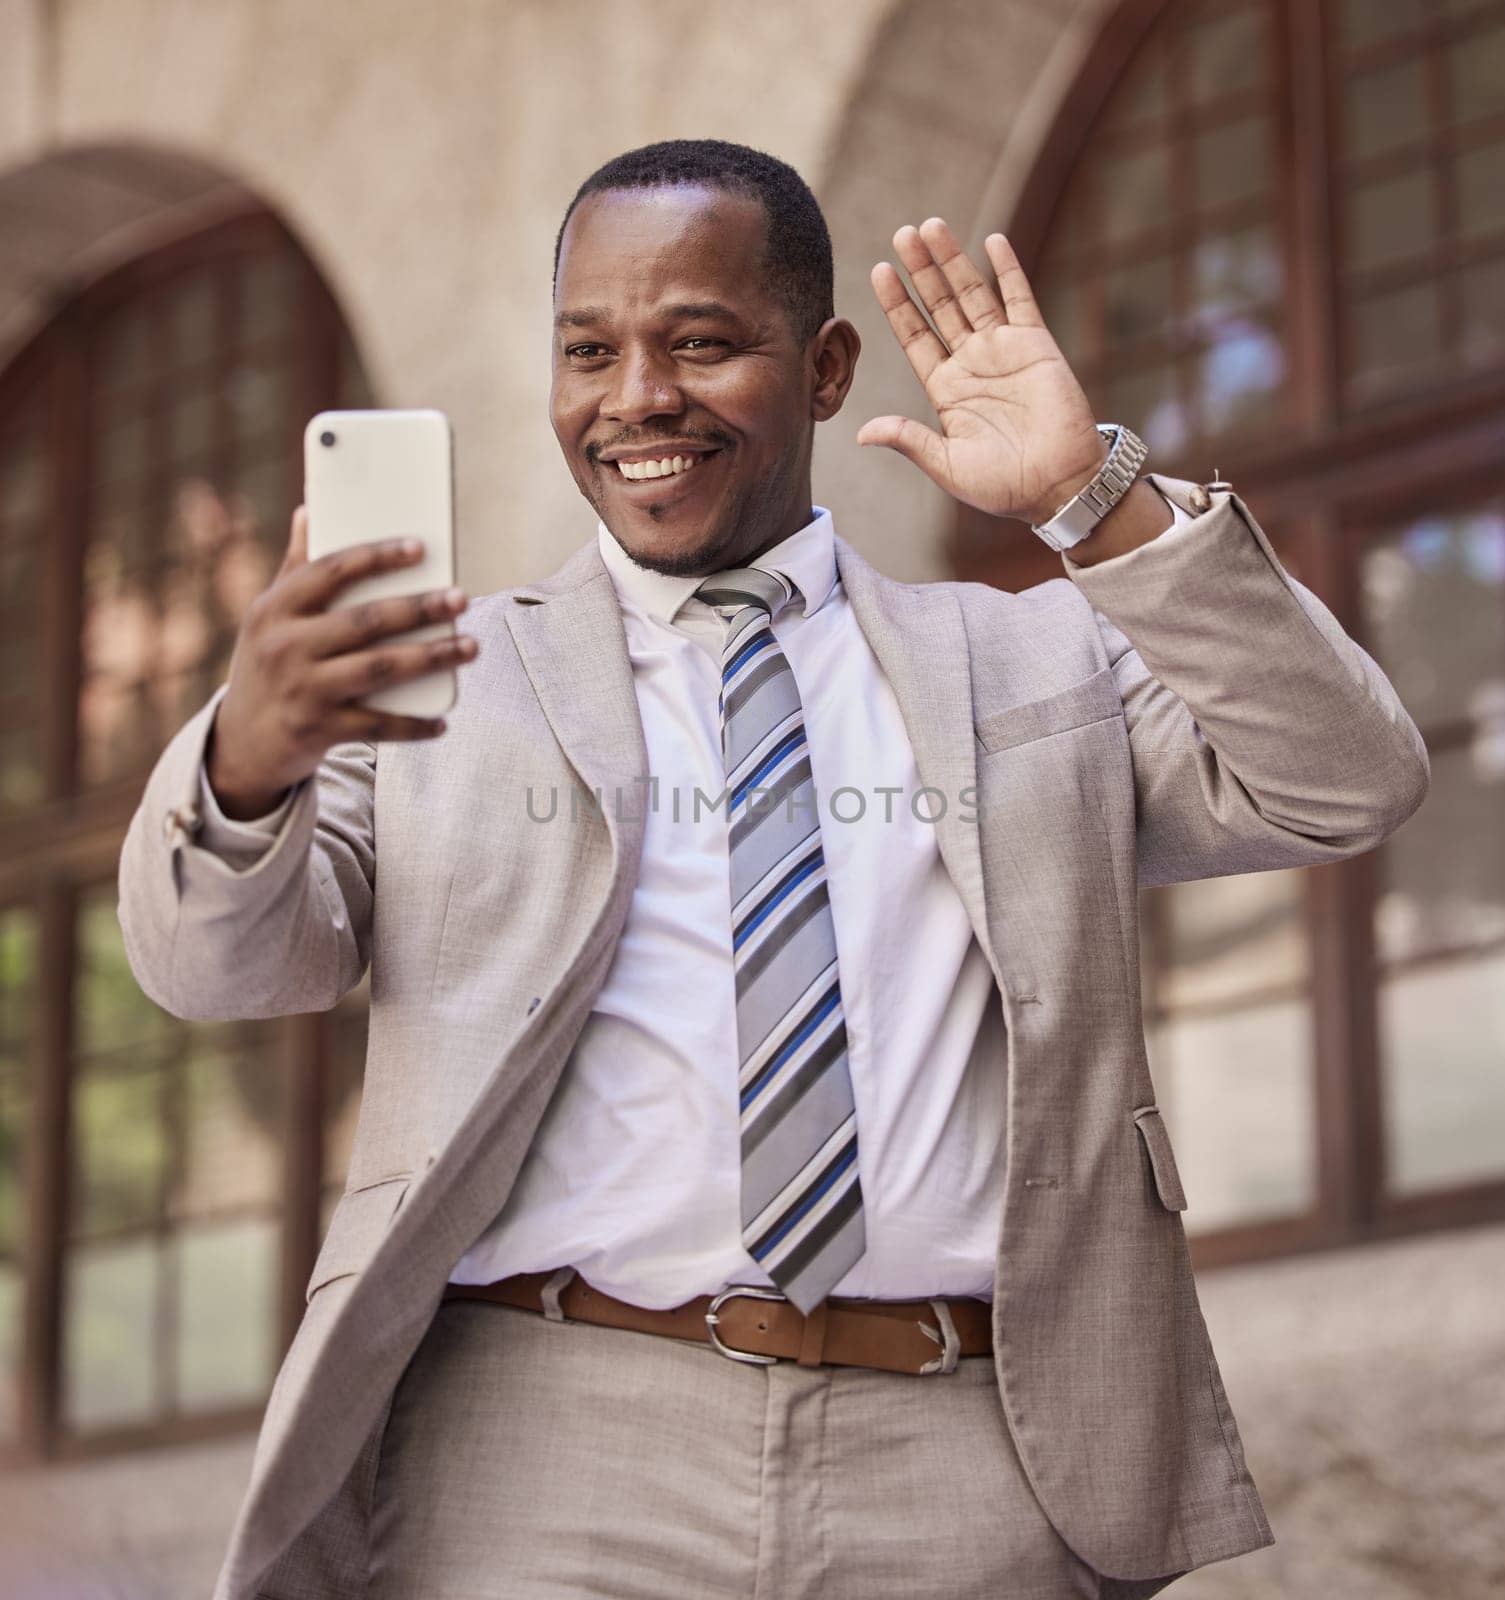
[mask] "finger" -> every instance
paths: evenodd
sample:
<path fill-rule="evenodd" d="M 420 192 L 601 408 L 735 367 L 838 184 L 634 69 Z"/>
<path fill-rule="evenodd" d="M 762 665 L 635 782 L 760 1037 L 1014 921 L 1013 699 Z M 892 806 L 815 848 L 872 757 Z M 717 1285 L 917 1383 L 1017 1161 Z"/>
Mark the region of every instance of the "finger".
<path fill-rule="evenodd" d="M 915 374 L 923 384 L 938 365 L 948 357 L 949 352 L 915 305 L 896 270 L 890 263 L 882 262 L 873 267 L 871 278 L 874 291 L 889 323 Z"/>
<path fill-rule="evenodd" d="M 285 603 L 289 611 L 300 614 L 324 610 L 338 591 L 360 578 L 411 565 L 422 559 L 423 551 L 421 540 L 392 539 L 354 544 L 307 563 L 289 573 L 285 585 Z"/>
<path fill-rule="evenodd" d="M 305 648 L 309 658 L 321 659 L 359 649 L 385 637 L 427 625 L 448 621 L 465 610 L 469 599 L 460 588 L 450 588 L 332 608 L 297 625 L 306 629 Z"/>
<path fill-rule="evenodd" d="M 325 704 L 339 707 L 366 694 L 434 672 L 453 668 L 476 657 L 479 643 L 470 635 L 455 635 L 439 639 L 353 652 L 327 659 L 314 666 L 309 675 L 309 689 Z"/>
<path fill-rule="evenodd" d="M 292 515 L 289 539 L 277 577 L 307 563 L 307 507 L 299 504 Z"/>
<path fill-rule="evenodd" d="M 352 703 L 337 713 L 329 724 L 332 734 L 332 744 L 350 741 L 379 742 L 393 742 L 438 737 L 447 727 L 446 718 L 422 718 L 381 711 Z"/>
<path fill-rule="evenodd" d="M 978 330 L 1005 325 L 1007 321 L 1001 301 L 965 252 L 944 220 L 934 216 L 921 225 L 920 235 L 955 296 L 971 327 Z"/>
<path fill-rule="evenodd" d="M 932 429 L 912 419 L 890 415 L 871 419 L 860 428 L 857 435 L 858 445 L 890 448 L 908 459 L 944 488 L 950 488 L 950 470 L 945 440 Z"/>
<path fill-rule="evenodd" d="M 906 225 L 894 235 L 895 250 L 910 276 L 915 289 L 944 341 L 953 351 L 973 330 L 954 290 L 932 255 L 918 229 Z"/>
<path fill-rule="evenodd" d="M 985 239 L 985 248 L 998 279 L 1008 322 L 1015 326 L 1044 327 L 1044 322 L 1025 274 L 1012 247 L 1002 233 L 992 233 Z"/>

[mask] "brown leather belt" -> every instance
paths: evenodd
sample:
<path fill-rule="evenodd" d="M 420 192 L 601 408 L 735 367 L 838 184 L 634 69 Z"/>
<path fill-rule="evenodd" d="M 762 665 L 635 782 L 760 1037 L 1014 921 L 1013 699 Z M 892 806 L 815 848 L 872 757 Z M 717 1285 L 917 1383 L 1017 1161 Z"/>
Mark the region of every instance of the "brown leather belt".
<path fill-rule="evenodd" d="M 843 1364 L 918 1375 L 952 1372 L 959 1357 L 992 1353 L 991 1303 L 974 1298 L 948 1297 L 902 1301 L 827 1298 L 807 1316 L 775 1289 L 759 1286 L 736 1286 L 665 1309 L 646 1309 L 604 1294 L 567 1269 L 556 1272 L 522 1273 L 485 1285 L 448 1284 L 442 1298 L 488 1301 L 544 1313 L 547 1299 L 562 1318 L 709 1344 L 733 1360 L 763 1364 L 791 1358 L 801 1365 Z"/>

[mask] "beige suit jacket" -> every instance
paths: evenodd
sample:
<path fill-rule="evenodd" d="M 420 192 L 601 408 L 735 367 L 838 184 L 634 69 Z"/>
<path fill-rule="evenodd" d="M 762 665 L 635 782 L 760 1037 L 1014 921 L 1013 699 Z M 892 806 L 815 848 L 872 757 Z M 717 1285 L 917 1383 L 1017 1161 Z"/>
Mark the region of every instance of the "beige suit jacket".
<path fill-rule="evenodd" d="M 939 846 L 1000 986 L 1007 1021 L 1008 1139 L 994 1305 L 995 1363 L 1006 1416 L 1035 1492 L 1063 1538 L 1101 1573 L 1135 1579 L 1183 1570 L 1272 1542 L 1198 1306 L 1180 1214 L 1186 1204 L 1147 1065 L 1139 1002 L 1137 887 L 1333 861 L 1370 851 L 1416 809 L 1430 784 L 1427 750 L 1387 679 L 1320 601 L 1286 572 L 1239 496 L 1150 474 L 1194 519 L 1127 554 L 1015 595 L 975 583 L 906 584 L 883 577 L 838 536 L 837 565 L 857 619 L 895 690 L 924 782 L 954 799 L 937 825 Z M 609 964 L 633 890 L 643 837 L 644 745 L 619 607 L 593 539 L 550 578 L 476 600 L 465 621 L 482 642 L 443 740 L 334 747 L 262 858 L 240 872 L 194 843 L 197 768 L 221 690 L 175 735 L 154 769 L 122 850 L 119 915 L 134 972 L 149 997 L 182 1019 L 252 1018 L 329 1008 L 371 968 L 369 1062 L 349 1178 L 308 1286 L 308 1309 L 274 1385 L 216 1600 L 361 1595 L 364 1572 L 313 1570 L 298 1554 L 315 1519 L 359 1515 L 361 1480 L 393 1388 L 426 1329 L 453 1265 L 502 1207 Z M 551 790 L 602 789 L 605 804 L 534 821 Z"/>

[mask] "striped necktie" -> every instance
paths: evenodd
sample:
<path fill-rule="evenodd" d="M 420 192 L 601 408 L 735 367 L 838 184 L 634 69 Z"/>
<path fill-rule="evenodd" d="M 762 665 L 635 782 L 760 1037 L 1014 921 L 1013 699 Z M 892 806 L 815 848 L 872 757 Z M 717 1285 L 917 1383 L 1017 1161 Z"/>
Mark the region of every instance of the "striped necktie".
<path fill-rule="evenodd" d="M 857 1158 L 857 1135 L 834 933 L 801 702 L 793 672 L 772 630 L 772 617 L 793 597 L 794 585 L 780 574 L 748 568 L 713 573 L 694 592 L 726 618 L 719 710 L 725 767 L 739 1072 L 742 1241 L 754 1259 L 801 1312 L 813 1310 L 865 1251 L 865 1224 Z"/>

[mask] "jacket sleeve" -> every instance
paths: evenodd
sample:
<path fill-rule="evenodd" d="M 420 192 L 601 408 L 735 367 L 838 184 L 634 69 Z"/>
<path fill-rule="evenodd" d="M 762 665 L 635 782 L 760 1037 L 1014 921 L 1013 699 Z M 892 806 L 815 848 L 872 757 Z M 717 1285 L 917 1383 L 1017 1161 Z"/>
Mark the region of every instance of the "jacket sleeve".
<path fill-rule="evenodd" d="M 329 1009 L 360 980 L 368 963 L 375 874 L 373 814 L 376 746 L 358 740 L 331 747 L 314 778 L 296 786 L 275 833 L 263 850 L 220 853 L 206 846 L 199 784 L 209 735 L 225 685 L 174 735 L 153 769 L 127 832 L 120 857 L 118 915 L 128 959 L 142 991 L 168 1012 L 186 1020 L 250 1019 Z"/>
<path fill-rule="evenodd" d="M 1429 788 L 1430 766 L 1424 742 L 1385 674 L 1317 597 L 1283 569 L 1268 539 L 1236 492 L 1220 492 L 1199 511 L 1192 482 L 1147 475 L 1168 498 L 1197 514 L 1133 550 L 1087 567 L 1061 556 L 1068 576 L 1094 609 L 1125 711 L 1133 766 L 1140 886 L 1334 861 L 1372 850 L 1418 808 Z"/>

